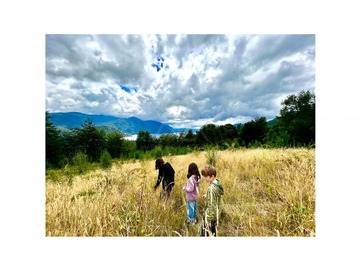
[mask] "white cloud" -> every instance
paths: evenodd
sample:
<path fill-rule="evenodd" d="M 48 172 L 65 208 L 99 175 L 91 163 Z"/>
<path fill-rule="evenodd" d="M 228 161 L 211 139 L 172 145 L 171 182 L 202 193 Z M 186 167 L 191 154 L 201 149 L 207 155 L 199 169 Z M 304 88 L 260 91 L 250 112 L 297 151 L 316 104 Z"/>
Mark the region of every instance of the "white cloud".
<path fill-rule="evenodd" d="M 188 108 L 187 108 L 183 106 L 173 106 L 166 109 L 167 114 L 168 112 L 169 117 L 178 118 L 186 112 L 188 111 Z"/>
<path fill-rule="evenodd" d="M 246 122 L 256 117 L 264 116 L 270 119 L 278 115 L 281 102 L 286 95 L 297 93 L 302 90 L 315 90 L 315 35 L 246 35 L 242 36 L 208 35 L 47 35 L 46 70 L 47 74 L 46 89 L 46 109 L 52 111 L 79 111 L 85 113 L 99 113 L 125 117 L 136 116 L 145 120 L 151 119 L 173 124 L 176 127 L 194 127 L 206 123 Z M 125 91 L 120 85 L 134 90 Z"/>

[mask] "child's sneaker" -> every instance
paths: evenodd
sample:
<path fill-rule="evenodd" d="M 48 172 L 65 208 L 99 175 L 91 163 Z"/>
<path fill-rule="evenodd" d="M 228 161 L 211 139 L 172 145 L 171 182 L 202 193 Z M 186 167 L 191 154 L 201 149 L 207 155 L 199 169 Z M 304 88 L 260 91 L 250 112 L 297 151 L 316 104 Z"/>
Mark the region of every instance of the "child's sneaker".
<path fill-rule="evenodd" d="M 186 225 L 190 225 L 192 223 L 188 218 L 185 222 Z"/>

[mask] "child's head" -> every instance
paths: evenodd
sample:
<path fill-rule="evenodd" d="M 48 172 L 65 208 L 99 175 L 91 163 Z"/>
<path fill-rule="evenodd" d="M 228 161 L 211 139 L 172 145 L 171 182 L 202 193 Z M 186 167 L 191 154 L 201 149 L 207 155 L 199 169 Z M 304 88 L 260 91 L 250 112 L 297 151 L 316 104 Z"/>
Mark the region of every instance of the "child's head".
<path fill-rule="evenodd" d="M 191 163 L 190 165 L 189 163 L 187 178 L 189 178 L 193 175 L 196 175 L 199 179 L 200 177 L 200 175 L 197 164 L 195 163 Z"/>
<path fill-rule="evenodd" d="M 160 168 L 164 163 L 164 160 L 162 158 L 158 158 L 157 160 L 156 158 L 155 164 L 155 168 L 156 170 Z"/>
<path fill-rule="evenodd" d="M 206 165 L 201 171 L 201 173 L 204 177 L 205 181 L 210 182 L 212 182 L 216 177 L 216 169 L 211 165 Z"/>

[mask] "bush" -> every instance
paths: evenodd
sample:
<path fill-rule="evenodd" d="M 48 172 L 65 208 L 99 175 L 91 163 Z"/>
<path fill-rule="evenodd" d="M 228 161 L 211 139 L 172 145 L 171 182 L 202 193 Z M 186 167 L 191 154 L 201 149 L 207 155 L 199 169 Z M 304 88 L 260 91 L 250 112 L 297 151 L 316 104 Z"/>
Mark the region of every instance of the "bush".
<path fill-rule="evenodd" d="M 87 170 L 88 164 L 88 160 L 87 155 L 81 152 L 77 152 L 79 153 L 76 153 L 72 160 L 75 167 L 76 165 L 78 172 L 79 173 L 83 173 Z"/>
<path fill-rule="evenodd" d="M 206 155 L 205 153 L 206 159 L 208 164 L 214 166 L 215 168 L 218 158 L 219 158 L 218 154 L 215 150 L 211 149 L 209 149 L 208 151 L 207 149 Z"/>
<path fill-rule="evenodd" d="M 158 158 L 162 158 L 163 154 L 163 150 L 161 146 L 159 146 L 155 147 L 152 151 L 153 153 L 153 157 L 156 159 Z"/>
<path fill-rule="evenodd" d="M 111 156 L 107 150 L 106 150 L 102 152 L 100 157 L 100 161 L 101 165 L 103 168 L 107 168 L 111 167 L 112 163 L 112 159 Z"/>
<path fill-rule="evenodd" d="M 251 148 L 261 148 L 262 146 L 262 144 L 258 141 L 256 140 L 251 146 Z"/>
<path fill-rule="evenodd" d="M 51 169 L 47 169 L 46 172 L 46 181 L 50 180 L 54 182 L 60 182 L 61 180 L 61 179 L 58 172 L 56 171 L 58 170 Z"/>

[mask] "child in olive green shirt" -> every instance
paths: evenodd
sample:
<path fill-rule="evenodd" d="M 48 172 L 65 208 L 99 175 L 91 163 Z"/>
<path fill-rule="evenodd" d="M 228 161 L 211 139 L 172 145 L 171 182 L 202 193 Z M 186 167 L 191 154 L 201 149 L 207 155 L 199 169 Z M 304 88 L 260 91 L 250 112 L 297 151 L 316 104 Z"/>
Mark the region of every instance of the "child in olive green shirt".
<path fill-rule="evenodd" d="M 205 200 L 205 214 L 203 228 L 200 236 L 209 236 L 209 232 L 214 236 L 216 236 L 216 228 L 219 218 L 221 210 L 220 205 L 221 197 L 224 193 L 224 190 L 220 182 L 216 177 L 216 169 L 210 165 L 206 165 L 203 170 L 200 171 L 203 176 L 205 181 L 209 183 L 207 194 L 201 197 Z"/>

